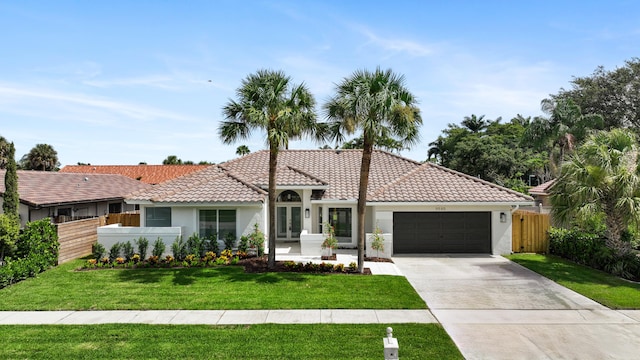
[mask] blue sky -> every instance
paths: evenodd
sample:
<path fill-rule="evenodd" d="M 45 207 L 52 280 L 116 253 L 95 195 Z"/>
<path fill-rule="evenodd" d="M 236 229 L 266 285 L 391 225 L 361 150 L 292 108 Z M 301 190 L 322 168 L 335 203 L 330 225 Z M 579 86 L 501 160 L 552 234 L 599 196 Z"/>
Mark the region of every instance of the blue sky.
<path fill-rule="evenodd" d="M 433 141 L 449 123 L 458 123 L 469 114 L 484 115 L 490 119 L 541 115 L 539 102 L 549 94 L 570 86 L 572 76 L 589 76 L 600 65 L 610 70 L 624 65 L 624 61 L 640 55 L 640 1 L 243 1 L 34 1 L 0 0 L 0 135 L 15 143 L 17 159 L 38 143 L 49 143 L 57 150 L 62 166 L 79 162 L 95 164 L 157 164 L 171 154 L 184 160 L 222 162 L 235 157 L 236 146 L 245 144 L 253 151 L 265 148 L 264 134 L 256 131 L 250 139 L 231 145 L 221 144 L 217 133 L 223 105 L 232 97 L 243 78 L 261 68 L 284 70 L 296 83 L 305 82 L 321 106 L 332 93 L 334 85 L 358 69 L 390 68 L 405 76 L 408 88 L 418 97 L 424 123 L 419 144 L 401 154 L 418 161 L 425 160 L 429 142 Z M 316 148 L 321 146 L 306 140 L 291 143 L 289 148 Z"/>

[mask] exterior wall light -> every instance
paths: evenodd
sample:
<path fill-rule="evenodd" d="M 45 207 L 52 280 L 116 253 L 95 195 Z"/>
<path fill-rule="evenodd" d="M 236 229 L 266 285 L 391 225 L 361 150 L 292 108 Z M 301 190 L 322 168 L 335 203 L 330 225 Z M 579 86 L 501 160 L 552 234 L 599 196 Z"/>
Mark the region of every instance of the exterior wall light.
<path fill-rule="evenodd" d="M 305 208 L 304 214 L 305 212 L 305 218 L 310 218 L 310 210 L 309 208 Z"/>
<path fill-rule="evenodd" d="M 502 212 L 500 214 L 500 222 L 502 223 L 506 223 L 507 221 L 507 217 L 506 213 Z"/>

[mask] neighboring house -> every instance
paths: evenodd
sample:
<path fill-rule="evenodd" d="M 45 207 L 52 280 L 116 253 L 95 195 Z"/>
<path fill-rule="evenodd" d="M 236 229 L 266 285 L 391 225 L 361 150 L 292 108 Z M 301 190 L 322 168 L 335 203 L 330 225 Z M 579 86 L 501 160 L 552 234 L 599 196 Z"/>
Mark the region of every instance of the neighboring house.
<path fill-rule="evenodd" d="M 19 210 L 22 227 L 28 222 L 50 217 L 56 222 L 68 219 L 93 217 L 113 213 L 118 213 L 136 209 L 136 205 L 124 203 L 124 197 L 131 193 L 152 188 L 152 186 L 120 175 L 86 174 L 75 174 L 41 171 L 17 171 L 18 178 Z M 0 169 L 0 193 L 5 193 L 4 182 L 5 171 Z"/>
<path fill-rule="evenodd" d="M 62 168 L 59 172 L 66 173 L 101 174 L 118 174 L 149 184 L 156 185 L 191 173 L 197 171 L 204 169 L 212 165 L 148 165 L 143 164 L 139 165 L 68 165 Z"/>
<path fill-rule="evenodd" d="M 367 233 L 372 233 L 376 225 L 385 233 L 388 254 L 411 253 L 476 253 L 499 254 L 511 252 L 511 212 L 519 207 L 533 205 L 532 198 L 509 189 L 430 163 L 420 163 L 377 149 L 373 154 L 370 172 L 365 229 Z M 99 229 L 99 240 L 108 248 L 111 242 L 134 238 L 141 234 L 153 240 L 160 236 L 168 245 L 179 235 L 186 237 L 194 233 L 204 236 L 216 234 L 221 238 L 229 234 L 237 238 L 251 232 L 256 222 L 267 235 L 267 196 L 269 152 L 265 149 L 182 177 L 129 196 L 125 202 L 140 206 L 142 229 Z M 310 250 L 309 244 L 319 251 L 325 222 L 334 226 L 340 247 L 357 247 L 357 202 L 361 157 L 361 150 L 280 150 L 278 158 L 276 220 L 277 241 L 300 241 L 302 254 Z"/>
<path fill-rule="evenodd" d="M 529 194 L 534 197 L 535 203 L 541 213 L 549 213 L 551 209 L 550 196 L 550 190 L 555 183 L 555 179 L 541 184 L 533 188 L 529 189 Z"/>

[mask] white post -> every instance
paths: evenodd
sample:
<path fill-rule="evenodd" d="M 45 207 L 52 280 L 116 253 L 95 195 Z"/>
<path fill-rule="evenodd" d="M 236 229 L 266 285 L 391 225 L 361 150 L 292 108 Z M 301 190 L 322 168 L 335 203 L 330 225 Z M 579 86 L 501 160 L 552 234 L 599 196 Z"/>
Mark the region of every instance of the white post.
<path fill-rule="evenodd" d="M 396 360 L 400 358 L 398 352 L 399 348 L 397 339 L 392 337 L 392 331 L 393 331 L 391 327 L 387 327 L 386 331 L 388 335 L 383 339 L 384 349 L 384 354 L 385 360 Z"/>

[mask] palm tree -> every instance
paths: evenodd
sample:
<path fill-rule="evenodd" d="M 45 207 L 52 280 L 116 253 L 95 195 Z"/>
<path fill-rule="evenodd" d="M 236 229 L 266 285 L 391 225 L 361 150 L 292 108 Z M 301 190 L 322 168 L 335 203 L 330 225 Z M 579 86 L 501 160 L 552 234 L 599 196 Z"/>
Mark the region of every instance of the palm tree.
<path fill-rule="evenodd" d="M 478 133 L 488 127 L 490 122 L 484 119 L 485 115 L 482 115 L 478 117 L 474 114 L 470 116 L 465 116 L 463 121 L 461 122 L 462 126 L 469 130 L 473 133 Z"/>
<path fill-rule="evenodd" d="M 231 143 L 239 139 L 245 139 L 249 137 L 252 130 L 259 129 L 266 131 L 266 138 L 269 148 L 269 167 L 268 204 L 269 232 L 268 243 L 269 247 L 268 266 L 272 269 L 275 265 L 275 249 L 276 227 L 275 209 L 276 197 L 276 173 L 278 152 L 280 148 L 286 148 L 290 139 L 297 138 L 307 135 L 311 135 L 322 141 L 325 133 L 324 127 L 316 122 L 316 115 L 314 111 L 315 99 L 304 84 L 291 85 L 291 79 L 281 71 L 265 70 L 260 70 L 253 74 L 248 75 L 242 82 L 240 87 L 236 90 L 237 100 L 231 100 L 224 106 L 223 111 L 226 121 L 222 122 L 219 128 L 219 134 L 225 144 Z"/>
<path fill-rule="evenodd" d="M 364 263 L 365 217 L 369 172 L 373 148 L 382 141 L 393 138 L 407 146 L 416 142 L 418 138 L 418 128 L 422 121 L 415 97 L 408 90 L 404 84 L 404 77 L 394 74 L 390 69 L 384 71 L 378 68 L 373 72 L 359 69 L 336 86 L 336 93 L 324 106 L 325 113 L 329 121 L 330 135 L 335 141 L 340 142 L 344 140 L 344 134 L 352 134 L 358 129 L 362 131 L 363 145 L 357 208 L 358 216 L 358 269 L 362 273 Z"/>
<path fill-rule="evenodd" d="M 552 213 L 555 219 L 566 225 L 575 217 L 586 218 L 599 214 L 604 214 L 606 229 L 606 245 L 620 256 L 631 252 L 631 244 L 621 239 L 629 224 L 638 224 L 640 220 L 640 155 L 635 136 L 631 131 L 623 129 L 615 129 L 609 132 L 600 132 L 591 136 L 562 168 L 562 174 L 552 189 L 551 201 L 553 206 Z"/>
<path fill-rule="evenodd" d="M 29 170 L 55 171 L 60 164 L 58 161 L 57 152 L 51 145 L 45 144 L 37 144 L 20 160 L 24 169 Z"/>
<path fill-rule="evenodd" d="M 250 153 L 250 149 L 245 145 L 241 145 L 237 147 L 236 151 L 236 155 L 243 156 L 244 156 Z"/>
<path fill-rule="evenodd" d="M 557 168 L 561 165 L 567 154 L 574 150 L 578 143 L 582 142 L 591 130 L 602 129 L 603 125 L 603 116 L 592 114 L 583 115 L 579 106 L 575 104 L 572 100 L 564 100 L 557 102 L 545 98 L 541 103 L 542 110 L 551 115 L 548 119 L 541 117 L 536 117 L 529 125 L 523 137 L 540 150 L 548 149 L 552 158 L 551 164 Z M 553 160 L 553 150 L 556 147 L 559 151 L 557 157 Z"/>

